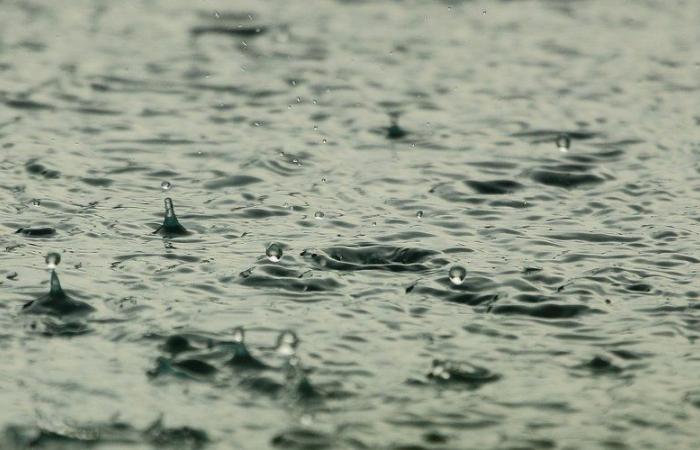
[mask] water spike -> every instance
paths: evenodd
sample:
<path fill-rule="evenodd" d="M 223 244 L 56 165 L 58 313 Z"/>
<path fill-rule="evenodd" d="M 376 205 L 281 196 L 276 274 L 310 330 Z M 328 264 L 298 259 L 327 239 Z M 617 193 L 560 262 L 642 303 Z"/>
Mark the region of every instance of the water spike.
<path fill-rule="evenodd" d="M 291 357 L 295 356 L 296 352 L 299 342 L 299 340 L 294 332 L 290 330 L 283 331 L 278 337 L 276 349 L 278 353 L 284 356 Z"/>
<path fill-rule="evenodd" d="M 74 314 L 83 314 L 91 312 L 95 309 L 87 303 L 73 299 L 63 291 L 56 271 L 52 269 L 50 279 L 50 289 L 48 293 L 35 300 L 29 302 L 24 305 L 22 311 L 29 314 L 43 314 L 59 316 Z"/>
<path fill-rule="evenodd" d="M 244 344 L 245 336 L 245 332 L 243 328 L 244 327 L 237 327 L 233 332 L 233 338 L 235 342 L 240 344 Z"/>
<path fill-rule="evenodd" d="M 64 297 L 65 295 L 62 289 L 58 276 L 55 270 L 51 271 L 50 285 L 50 289 L 49 296 L 55 297 L 60 296 Z"/>
<path fill-rule="evenodd" d="M 232 356 L 228 363 L 230 365 L 242 369 L 263 370 L 268 368 L 267 365 L 251 355 L 244 341 L 245 339 L 245 333 L 243 327 L 237 327 L 233 333 L 233 338 L 234 342 Z"/>
<path fill-rule="evenodd" d="M 164 200 L 165 208 L 164 220 L 162 225 L 153 232 L 163 235 L 185 235 L 190 233 L 179 223 L 174 210 L 172 199 L 168 197 Z"/>

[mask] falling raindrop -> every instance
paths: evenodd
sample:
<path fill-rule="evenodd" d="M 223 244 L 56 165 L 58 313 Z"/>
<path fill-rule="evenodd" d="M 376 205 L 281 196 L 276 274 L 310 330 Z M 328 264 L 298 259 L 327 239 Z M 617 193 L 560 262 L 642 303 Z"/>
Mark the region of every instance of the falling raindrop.
<path fill-rule="evenodd" d="M 61 260 L 61 255 L 55 252 L 51 252 L 46 255 L 45 259 L 46 265 L 47 263 L 47 268 L 52 270 L 55 269 L 60 262 Z"/>
<path fill-rule="evenodd" d="M 41 201 L 38 199 L 33 199 L 32 201 L 32 205 L 36 207 L 37 207 L 41 205 Z"/>
<path fill-rule="evenodd" d="M 422 212 L 424 211 L 421 210 L 417 211 L 416 216 L 419 219 L 423 218 L 424 213 Z"/>
<path fill-rule="evenodd" d="M 283 251 L 281 245 L 274 243 L 268 246 L 266 250 L 266 255 L 269 261 L 276 263 L 280 261 L 283 255 Z"/>
<path fill-rule="evenodd" d="M 568 152 L 568 151 L 570 147 L 570 139 L 568 135 L 566 134 L 561 134 L 557 136 L 556 140 L 556 144 L 558 148 L 561 152 Z"/>
<path fill-rule="evenodd" d="M 467 272 L 463 267 L 459 266 L 453 266 L 449 271 L 449 278 L 452 284 L 457 285 L 461 285 L 464 281 Z"/>
<path fill-rule="evenodd" d="M 170 190 L 172 186 L 170 182 L 168 181 L 163 181 L 160 186 L 162 191 L 164 192 Z"/>
<path fill-rule="evenodd" d="M 325 214 L 321 211 L 316 211 L 314 215 L 315 218 L 319 220 L 323 219 L 325 216 Z"/>

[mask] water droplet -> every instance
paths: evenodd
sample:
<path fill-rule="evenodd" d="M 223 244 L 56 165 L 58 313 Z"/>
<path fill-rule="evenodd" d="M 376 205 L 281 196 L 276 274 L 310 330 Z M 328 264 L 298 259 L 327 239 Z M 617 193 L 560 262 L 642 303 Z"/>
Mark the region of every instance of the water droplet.
<path fill-rule="evenodd" d="M 38 199 L 33 199 L 32 201 L 32 205 L 36 207 L 37 207 L 41 205 L 41 201 Z"/>
<path fill-rule="evenodd" d="M 487 10 L 483 10 L 482 13 L 484 16 L 487 12 Z"/>
<path fill-rule="evenodd" d="M 245 335 L 244 329 L 241 327 L 237 327 L 233 332 L 233 340 L 238 343 L 244 343 Z"/>
<path fill-rule="evenodd" d="M 51 252 L 46 255 L 45 259 L 46 265 L 47 263 L 47 268 L 52 270 L 55 269 L 60 262 L 61 261 L 61 257 L 59 253 L 53 252 Z"/>
<path fill-rule="evenodd" d="M 11 272 L 7 274 L 6 278 L 10 280 L 15 280 L 18 276 L 17 272 Z"/>
<path fill-rule="evenodd" d="M 461 285 L 464 281 L 467 272 L 463 267 L 459 266 L 453 266 L 449 271 L 449 278 L 453 285 Z"/>
<path fill-rule="evenodd" d="M 216 19 L 220 19 L 221 16 L 219 12 L 218 11 L 214 11 L 214 16 Z"/>
<path fill-rule="evenodd" d="M 325 138 L 323 138 L 322 143 L 325 144 L 327 143 L 327 139 Z"/>
<path fill-rule="evenodd" d="M 424 211 L 421 210 L 417 211 L 416 216 L 419 219 L 423 218 L 424 213 L 422 212 Z"/>
<path fill-rule="evenodd" d="M 325 214 L 321 211 L 316 211 L 314 215 L 315 218 L 319 220 L 323 219 L 325 216 Z"/>
<path fill-rule="evenodd" d="M 281 245 L 274 243 L 268 246 L 266 250 L 266 255 L 269 261 L 276 263 L 280 261 L 283 255 L 283 251 Z"/>
<path fill-rule="evenodd" d="M 172 186 L 170 182 L 168 181 L 163 181 L 161 184 L 161 190 L 164 192 L 170 190 Z"/>
<path fill-rule="evenodd" d="M 435 378 L 446 380 L 450 379 L 450 373 L 449 369 L 446 364 L 438 360 L 434 360 L 429 376 Z"/>
<path fill-rule="evenodd" d="M 320 180 L 324 183 L 328 182 L 326 181 L 328 180 L 324 177 Z"/>
<path fill-rule="evenodd" d="M 568 152 L 568 151 L 570 147 L 570 139 L 568 135 L 566 134 L 561 134 L 557 136 L 556 140 L 556 144 L 558 148 L 561 152 Z"/>
<path fill-rule="evenodd" d="M 293 331 L 288 330 L 282 332 L 278 337 L 277 341 L 277 345 L 276 349 L 278 353 L 284 356 L 294 356 L 299 343 L 299 340 L 296 335 Z"/>

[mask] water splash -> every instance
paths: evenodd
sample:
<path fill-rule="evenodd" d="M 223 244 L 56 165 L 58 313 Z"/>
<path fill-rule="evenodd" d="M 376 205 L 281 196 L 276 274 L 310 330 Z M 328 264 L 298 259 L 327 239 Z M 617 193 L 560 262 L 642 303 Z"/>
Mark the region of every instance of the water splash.
<path fill-rule="evenodd" d="M 241 327 L 237 327 L 233 333 L 233 356 L 228 360 L 227 364 L 238 368 L 256 370 L 268 369 L 268 366 L 256 358 L 251 355 L 245 343 L 245 330 Z"/>
<path fill-rule="evenodd" d="M 55 269 L 60 262 L 61 260 L 61 255 L 55 252 L 51 252 L 46 255 L 45 260 L 48 269 L 52 270 Z"/>
<path fill-rule="evenodd" d="M 466 277 L 467 271 L 463 267 L 459 266 L 454 266 L 450 268 L 448 275 L 450 282 L 454 285 L 461 285 L 464 281 Z"/>
<path fill-rule="evenodd" d="M 165 209 L 164 220 L 162 225 L 153 232 L 155 234 L 159 234 L 169 236 L 186 235 L 190 233 L 179 223 L 174 210 L 172 199 L 168 197 L 164 201 Z"/>
<path fill-rule="evenodd" d="M 558 149 L 562 152 L 568 152 L 570 147 L 571 142 L 570 138 L 568 134 L 559 134 L 556 139 L 556 144 Z"/>
<path fill-rule="evenodd" d="M 266 250 L 266 255 L 269 261 L 276 263 L 280 261 L 283 255 L 283 251 L 281 245 L 274 243 L 268 246 Z"/>
<path fill-rule="evenodd" d="M 56 271 L 52 269 L 50 279 L 50 289 L 49 293 L 25 304 L 22 311 L 29 314 L 44 314 L 58 316 L 77 314 L 87 314 L 95 309 L 87 303 L 73 299 L 65 293 L 62 288 Z M 56 257 L 57 254 L 51 254 L 47 255 L 47 263 L 50 261 L 56 266 L 60 260 L 60 256 Z"/>

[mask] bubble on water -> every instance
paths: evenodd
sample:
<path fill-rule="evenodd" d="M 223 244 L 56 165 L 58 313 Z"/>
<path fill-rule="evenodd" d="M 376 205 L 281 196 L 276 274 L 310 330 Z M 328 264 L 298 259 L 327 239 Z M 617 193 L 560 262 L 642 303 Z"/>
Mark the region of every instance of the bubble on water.
<path fill-rule="evenodd" d="M 52 270 L 55 269 L 60 262 L 61 260 L 61 255 L 55 252 L 51 252 L 46 255 L 45 259 L 46 265 L 47 263 L 47 268 Z"/>
<path fill-rule="evenodd" d="M 561 152 L 568 152 L 571 143 L 570 138 L 567 134 L 559 134 L 556 139 L 556 144 L 558 148 Z"/>
<path fill-rule="evenodd" d="M 296 335 L 293 331 L 288 330 L 284 331 L 278 336 L 276 349 L 278 353 L 284 356 L 294 356 L 299 343 L 299 340 Z"/>
<path fill-rule="evenodd" d="M 172 186 L 170 182 L 168 181 L 163 181 L 160 186 L 162 191 L 164 192 L 170 190 Z"/>
<path fill-rule="evenodd" d="M 245 335 L 245 333 L 243 327 L 238 327 L 234 329 L 233 334 L 233 340 L 238 343 L 244 343 Z"/>
<path fill-rule="evenodd" d="M 325 216 L 325 214 L 321 211 L 316 211 L 314 215 L 315 218 L 319 220 L 323 219 Z"/>
<path fill-rule="evenodd" d="M 41 204 L 41 203 L 40 199 L 33 199 L 32 201 L 32 205 L 36 207 L 40 206 Z"/>
<path fill-rule="evenodd" d="M 466 269 L 460 266 L 453 266 L 449 271 L 449 278 L 452 284 L 457 285 L 461 285 L 464 281 L 466 277 Z"/>
<path fill-rule="evenodd" d="M 423 218 L 424 214 L 422 210 L 419 210 L 418 212 L 417 210 L 416 217 L 419 219 Z"/>
<path fill-rule="evenodd" d="M 274 243 L 268 246 L 266 250 L 266 255 L 269 261 L 276 263 L 280 261 L 283 255 L 283 251 L 281 245 Z"/>

